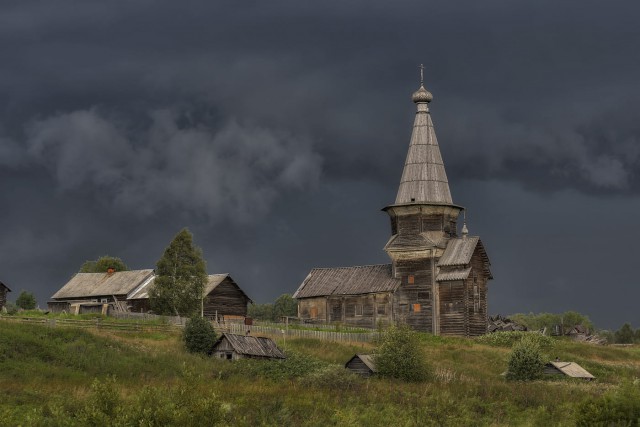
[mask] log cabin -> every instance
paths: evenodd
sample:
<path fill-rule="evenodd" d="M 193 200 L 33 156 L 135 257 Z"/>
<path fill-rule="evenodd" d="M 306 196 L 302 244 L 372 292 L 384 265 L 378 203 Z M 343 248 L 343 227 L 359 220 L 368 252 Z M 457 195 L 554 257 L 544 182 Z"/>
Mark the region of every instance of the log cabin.
<path fill-rule="evenodd" d="M 0 281 L 0 310 L 1 312 L 6 305 L 7 301 L 7 293 L 12 291 L 11 290 L 5 283 L 4 283 Z"/>
<path fill-rule="evenodd" d="M 312 269 L 293 295 L 298 301 L 298 316 L 307 322 L 337 323 L 372 328 L 400 322 L 406 323 L 415 329 L 439 335 L 475 336 L 487 333 L 487 304 L 488 282 L 492 278 L 489 259 L 480 237 L 470 235 L 465 220 L 458 234 L 458 219 L 465 209 L 453 202 L 429 107 L 433 97 L 421 81 L 420 87 L 411 97 L 416 106 L 416 113 L 408 151 L 395 202 L 382 210 L 390 216 L 391 235 L 384 248 L 392 263 L 381 265 Z"/>
<path fill-rule="evenodd" d="M 213 346 L 212 356 L 228 360 L 233 360 L 249 358 L 254 359 L 286 359 L 285 354 L 279 349 L 274 341 L 265 337 L 260 337 L 240 335 L 228 333 L 223 333 Z"/>
<path fill-rule="evenodd" d="M 108 305 L 110 310 L 128 311 L 140 313 L 145 313 L 150 311 L 149 296 L 148 292 L 153 287 L 155 276 L 154 271 L 150 269 L 103 273 L 78 273 L 72 277 L 70 281 L 54 294 L 48 304 L 49 310 L 53 312 L 94 312 L 97 304 Z M 203 312 L 204 317 L 222 319 L 226 317 L 245 317 L 247 313 L 247 305 L 251 300 L 227 273 L 209 275 L 204 287 Z"/>

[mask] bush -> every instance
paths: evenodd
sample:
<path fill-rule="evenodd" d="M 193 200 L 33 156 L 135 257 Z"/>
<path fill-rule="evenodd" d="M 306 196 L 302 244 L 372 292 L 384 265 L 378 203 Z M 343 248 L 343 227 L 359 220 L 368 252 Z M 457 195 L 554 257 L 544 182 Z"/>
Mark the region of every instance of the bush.
<path fill-rule="evenodd" d="M 482 344 L 500 347 L 510 347 L 519 342 L 525 337 L 530 340 L 535 342 L 542 348 L 551 348 L 555 343 L 554 338 L 534 332 L 518 331 L 507 331 L 503 332 L 496 332 L 480 336 L 475 338 L 477 342 Z"/>
<path fill-rule="evenodd" d="M 201 317 L 193 317 L 186 322 L 183 334 L 183 339 L 187 350 L 192 353 L 200 353 L 209 355 L 212 353 L 213 347 L 216 341 L 216 333 L 209 321 Z"/>
<path fill-rule="evenodd" d="M 22 291 L 17 298 L 15 304 L 18 307 L 24 310 L 32 310 L 36 308 L 37 302 L 35 296 L 31 293 L 26 291 Z"/>
<path fill-rule="evenodd" d="M 581 404 L 576 412 L 576 426 L 602 425 L 627 426 L 636 426 L 640 425 L 640 385 L 637 380 L 633 383 L 628 381 L 622 384 L 619 389 L 607 393 L 601 397 L 588 399 Z"/>
<path fill-rule="evenodd" d="M 407 325 L 400 325 L 391 327 L 384 332 L 382 336 L 374 357 L 377 369 L 380 376 L 400 379 L 405 381 L 416 382 L 425 380 L 429 374 L 429 367 L 426 362 L 424 354 L 420 351 L 420 342 L 418 334 Z"/>
<path fill-rule="evenodd" d="M 541 376 L 545 363 L 541 353 L 540 346 L 536 338 L 531 334 L 524 337 L 514 345 L 508 363 L 507 379 L 525 381 L 537 379 Z"/>

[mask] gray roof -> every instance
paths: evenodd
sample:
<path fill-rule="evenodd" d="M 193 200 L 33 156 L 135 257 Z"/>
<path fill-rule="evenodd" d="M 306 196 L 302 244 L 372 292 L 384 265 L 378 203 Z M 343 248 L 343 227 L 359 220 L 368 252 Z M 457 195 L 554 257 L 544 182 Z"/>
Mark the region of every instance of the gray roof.
<path fill-rule="evenodd" d="M 244 355 L 264 357 L 284 359 L 286 358 L 283 352 L 279 349 L 274 341 L 265 337 L 258 337 L 241 335 L 226 333 L 224 333 L 218 340 L 215 345 L 218 345 L 223 339 L 227 339 L 229 343 L 236 353 Z"/>
<path fill-rule="evenodd" d="M 447 271 L 441 271 L 437 274 L 436 279 L 437 282 L 446 281 L 465 280 L 468 278 L 471 271 L 471 266 L 466 268 L 458 268 L 453 270 Z"/>
<path fill-rule="evenodd" d="M 595 379 L 595 377 L 575 362 L 569 362 L 553 361 L 546 365 L 548 366 L 552 366 L 564 374 L 570 377 L 576 378 L 580 378 Z"/>
<path fill-rule="evenodd" d="M 149 292 L 153 287 L 155 279 L 155 276 L 151 276 L 149 280 L 143 282 L 128 295 L 126 299 L 145 299 L 149 298 Z M 207 282 L 204 287 L 204 295 L 208 295 L 227 278 L 230 278 L 231 282 L 243 293 L 244 293 L 230 277 L 228 273 L 221 274 L 213 274 L 207 276 Z M 251 299 L 245 294 L 246 298 Z"/>
<path fill-rule="evenodd" d="M 358 358 L 374 373 L 378 372 L 377 369 L 374 359 L 374 355 L 364 354 L 356 354 L 345 364 L 345 368 L 353 359 Z"/>
<path fill-rule="evenodd" d="M 477 236 L 470 236 L 466 237 L 450 239 L 448 243 L 445 251 L 437 264 L 439 266 L 460 266 L 469 264 L 479 239 Z"/>
<path fill-rule="evenodd" d="M 0 286 L 2 286 L 6 288 L 8 290 L 6 291 L 12 292 L 10 288 L 4 283 L 0 281 Z"/>
<path fill-rule="evenodd" d="M 152 269 L 145 270 L 140 270 L 122 271 L 111 273 L 78 273 L 71 278 L 65 285 L 52 296 L 53 299 L 61 299 L 91 297 L 128 294 L 154 274 Z"/>
<path fill-rule="evenodd" d="M 316 268 L 312 270 L 294 294 L 293 298 L 302 298 L 333 295 L 355 295 L 359 294 L 396 291 L 402 280 L 393 278 L 391 264 L 384 264 L 382 265 L 376 265 L 332 268 Z"/>
<path fill-rule="evenodd" d="M 452 199 L 444 166 L 427 103 L 418 102 L 410 144 L 395 204 L 419 203 L 452 204 Z"/>

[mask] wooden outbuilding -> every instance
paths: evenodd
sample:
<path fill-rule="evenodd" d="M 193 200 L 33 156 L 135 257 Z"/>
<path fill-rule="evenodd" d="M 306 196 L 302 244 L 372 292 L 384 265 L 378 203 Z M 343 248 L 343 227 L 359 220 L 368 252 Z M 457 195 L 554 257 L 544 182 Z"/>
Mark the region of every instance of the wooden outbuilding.
<path fill-rule="evenodd" d="M 465 209 L 453 203 L 446 174 L 429 109 L 432 96 L 422 85 L 411 97 L 417 109 L 408 151 L 395 203 L 382 209 L 390 216 L 391 236 L 384 248 L 391 260 L 390 264 L 382 265 L 313 269 L 300 285 L 293 296 L 298 299 L 298 316 L 305 322 L 339 323 L 373 328 L 381 324 L 406 323 L 415 329 L 439 335 L 475 336 L 487 333 L 487 304 L 488 282 L 492 277 L 489 258 L 480 237 L 469 235 L 465 221 L 458 233 L 458 219 Z"/>
<path fill-rule="evenodd" d="M 223 333 L 213 346 L 212 356 L 220 358 L 230 360 L 249 358 L 256 359 L 285 359 L 286 357 L 273 340 L 265 337 L 260 337 L 227 333 Z"/>
<path fill-rule="evenodd" d="M 4 283 L 0 281 L 0 311 L 6 306 L 7 300 L 7 293 L 12 291 L 11 290 L 5 283 Z"/>
<path fill-rule="evenodd" d="M 153 269 L 104 273 L 78 273 L 54 295 L 48 303 L 49 310 L 53 312 L 97 312 L 104 313 L 102 305 L 108 305 L 110 310 L 144 313 L 150 311 L 149 292 L 153 287 L 155 280 L 155 275 Z M 228 273 L 208 275 L 204 290 L 203 311 L 205 317 L 210 318 L 224 319 L 225 316 L 238 317 L 246 316 L 248 303 L 252 301 L 240 288 Z"/>
<path fill-rule="evenodd" d="M 574 378 L 580 378 L 588 380 L 594 380 L 595 378 L 592 374 L 587 371 L 578 364 L 574 362 L 551 361 L 545 365 L 543 373 L 546 375 L 559 375 L 566 376 Z"/>
<path fill-rule="evenodd" d="M 364 377 L 369 377 L 377 373 L 377 370 L 373 355 L 363 354 L 356 354 L 345 364 L 345 368 L 350 370 Z"/>

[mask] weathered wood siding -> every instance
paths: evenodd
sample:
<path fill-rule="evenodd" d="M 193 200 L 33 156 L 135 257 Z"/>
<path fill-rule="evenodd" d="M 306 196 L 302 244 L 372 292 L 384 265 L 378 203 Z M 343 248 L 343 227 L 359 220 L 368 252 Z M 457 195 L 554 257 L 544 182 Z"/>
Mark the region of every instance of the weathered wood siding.
<path fill-rule="evenodd" d="M 395 323 L 400 322 L 405 323 L 417 330 L 427 332 L 432 332 L 433 328 L 433 318 L 432 271 L 432 262 L 430 258 L 420 258 L 422 259 L 402 260 L 397 261 L 395 269 L 396 275 L 402 279 L 402 284 L 393 297 L 393 309 Z M 413 283 L 409 282 L 412 275 Z"/>
<path fill-rule="evenodd" d="M 372 375 L 372 371 L 362 360 L 357 357 L 355 357 L 347 363 L 346 368 L 364 377 L 368 377 Z"/>
<path fill-rule="evenodd" d="M 379 325 L 386 326 L 392 322 L 392 312 L 391 297 L 389 293 L 379 293 L 375 294 L 352 295 L 306 298 L 297 300 L 300 319 L 331 323 L 340 323 L 345 325 L 369 328 L 375 328 Z"/>
<path fill-rule="evenodd" d="M 439 284 L 440 307 L 440 335 L 449 335 L 466 336 L 465 301 L 466 290 L 465 283 L 461 281 L 452 281 L 444 282 Z"/>
<path fill-rule="evenodd" d="M 228 315 L 239 316 L 247 316 L 247 307 L 249 300 L 246 296 L 237 286 L 233 284 L 229 278 L 227 278 L 213 289 L 205 299 L 203 303 L 204 317 L 212 319 L 217 315 L 220 316 Z"/>
<path fill-rule="evenodd" d="M 70 304 L 75 303 L 85 303 L 89 302 L 106 303 L 114 303 L 114 295 L 103 295 L 101 296 L 85 297 L 81 298 L 59 299 L 50 301 L 47 303 L 49 311 L 56 313 L 64 311 L 69 312 Z M 115 298 L 120 302 L 129 303 L 126 299 L 126 294 L 122 294 L 120 295 L 115 295 Z"/>
<path fill-rule="evenodd" d="M 236 353 L 235 351 L 227 339 L 224 336 L 220 341 L 214 348 L 212 352 L 213 357 L 215 357 L 230 360 L 240 359 L 244 357 Z"/>
<path fill-rule="evenodd" d="M 2 308 L 6 306 L 7 298 L 7 289 L 4 285 L 0 284 L 0 310 L 2 310 Z"/>
<path fill-rule="evenodd" d="M 470 262 L 472 269 L 468 279 L 465 282 L 465 309 L 466 315 L 465 336 L 479 336 L 487 333 L 488 320 L 487 305 L 487 286 L 488 278 L 485 273 L 483 260 L 479 252 L 477 247 Z"/>

